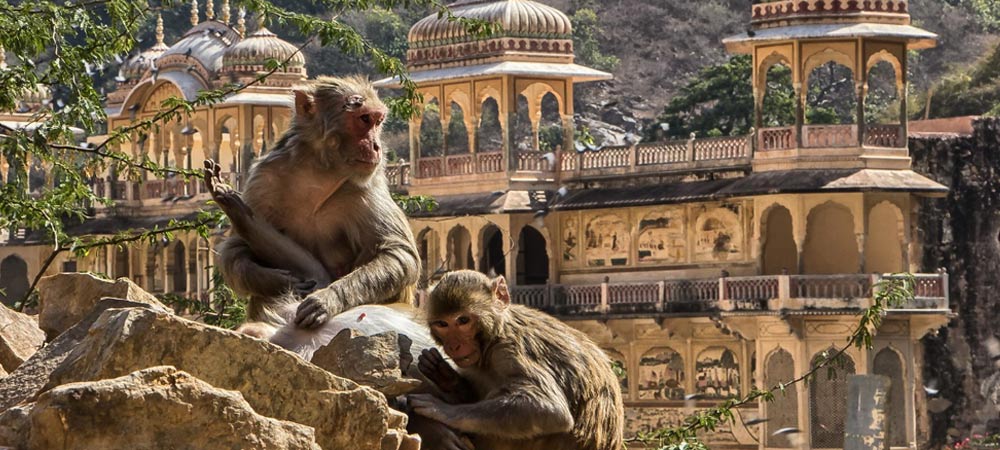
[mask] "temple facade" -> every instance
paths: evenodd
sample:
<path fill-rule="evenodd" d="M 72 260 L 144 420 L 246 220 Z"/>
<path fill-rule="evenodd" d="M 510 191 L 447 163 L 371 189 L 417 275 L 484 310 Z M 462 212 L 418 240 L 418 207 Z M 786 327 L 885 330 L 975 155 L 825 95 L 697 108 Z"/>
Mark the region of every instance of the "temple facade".
<path fill-rule="evenodd" d="M 410 31 L 407 64 L 423 98 L 422 114 L 410 121 L 409 158 L 385 167 L 396 192 L 434 197 L 438 207 L 410 215 L 423 264 L 424 288 L 448 270 L 473 269 L 507 277 L 516 302 L 542 309 L 590 335 L 621 366 L 628 435 L 676 424 L 694 410 L 794 379 L 847 341 L 879 280 L 901 272 L 915 273 L 916 299 L 888 312 L 870 350 L 851 348 L 835 371 L 789 387 L 772 402 L 738 407 L 736 423 L 702 436 L 713 449 L 843 449 L 848 374 L 880 374 L 891 378 L 884 437 L 892 448 L 915 448 L 928 435 L 920 338 L 949 322 L 948 274 L 921 264 L 921 235 L 915 224 L 924 198 L 944 196 L 945 187 L 910 170 L 906 117 L 907 51 L 934 46 L 936 35 L 910 25 L 907 0 L 788 0 L 752 4 L 749 32 L 722 40 L 729 51 L 752 57 L 756 128 L 747 135 L 599 145 L 574 124 L 574 84 L 609 79 L 612 75 L 574 63 L 571 22 L 563 12 L 531 0 L 463 0 L 450 5 L 456 15 L 499 21 L 504 31 L 487 39 L 468 35 L 458 26 L 434 15 L 419 21 Z M 306 79 L 303 60 L 296 48 L 262 27 L 249 34 L 241 20 L 232 25 L 226 4 L 217 19 L 211 2 L 203 15 L 192 9 L 192 28 L 175 44 L 158 43 L 127 62 L 108 103 L 110 129 L 155 116 L 168 96 L 192 97 L 232 81 L 249 83 L 265 71 L 269 59 L 289 62 L 277 75 L 149 134 L 136 136 L 121 149 L 174 167 L 197 168 L 206 156 L 220 161 L 234 185 L 288 126 L 291 110 L 290 87 Z M 151 292 L 208 300 L 214 249 L 222 233 L 210 240 L 183 234 L 156 244 L 98 250 L 83 259 L 62 259 L 50 270 L 86 270 L 131 278 Z M 192 217 L 208 198 L 199 182 L 170 178 L 127 179 L 108 172 L 94 182 L 96 191 L 116 201 L 74 231 L 96 233 L 167 224 L 170 218 Z M 37 271 L 48 250 L 29 232 L 14 232 L 0 249 L 0 286 L 8 288 L 7 300 Z M 851 74 L 853 111 L 834 120 L 818 120 L 808 94 L 811 78 L 823 70 Z M 775 70 L 789 70 L 795 107 L 784 124 L 764 107 Z M 898 109 L 873 115 L 866 107 L 870 76 L 891 73 Z M 399 80 L 385 79 L 378 85 L 392 88 Z"/>

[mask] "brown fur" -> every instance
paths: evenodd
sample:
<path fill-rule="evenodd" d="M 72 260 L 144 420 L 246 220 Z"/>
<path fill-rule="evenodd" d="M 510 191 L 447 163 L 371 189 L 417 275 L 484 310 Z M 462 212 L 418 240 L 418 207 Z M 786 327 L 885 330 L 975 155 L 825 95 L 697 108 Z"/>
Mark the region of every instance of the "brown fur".
<path fill-rule="evenodd" d="M 477 336 L 483 355 L 475 366 L 459 370 L 463 378 L 472 384 L 478 402 L 458 405 L 437 404 L 439 420 L 461 432 L 470 433 L 478 450 L 550 450 L 569 449 L 592 450 L 618 450 L 622 448 L 623 408 L 619 383 L 613 372 L 610 358 L 585 335 L 544 313 L 519 305 L 504 305 L 494 293 L 497 285 L 484 275 L 474 271 L 460 271 L 446 274 L 429 297 L 428 322 L 436 339 L 434 324 L 439 318 L 462 312 L 473 312 L 480 325 Z M 567 408 L 570 417 L 563 417 Z"/>
<path fill-rule="evenodd" d="M 331 317 L 354 306 L 373 303 L 410 302 L 419 271 L 419 261 L 413 237 L 404 214 L 392 200 L 384 174 L 384 157 L 371 172 L 369 166 L 358 167 L 355 160 L 373 151 L 381 156 L 380 124 L 361 130 L 351 121 L 368 112 L 384 113 L 385 108 L 370 83 L 360 78 L 321 78 L 309 90 L 296 92 L 296 114 L 290 129 L 269 153 L 252 168 L 242 196 L 250 210 L 252 230 L 261 230 L 258 240 L 235 234 L 220 247 L 221 271 L 228 284 L 239 293 L 251 296 L 249 319 L 280 325 L 289 319 L 278 312 L 286 303 L 301 301 L 301 297 L 283 295 L 302 281 L 318 281 L 317 289 L 306 296 L 303 305 L 311 304 L 315 310 L 310 326 L 318 326 Z M 298 255 L 304 253 L 314 256 L 321 273 L 284 265 L 268 265 L 275 255 Z"/>

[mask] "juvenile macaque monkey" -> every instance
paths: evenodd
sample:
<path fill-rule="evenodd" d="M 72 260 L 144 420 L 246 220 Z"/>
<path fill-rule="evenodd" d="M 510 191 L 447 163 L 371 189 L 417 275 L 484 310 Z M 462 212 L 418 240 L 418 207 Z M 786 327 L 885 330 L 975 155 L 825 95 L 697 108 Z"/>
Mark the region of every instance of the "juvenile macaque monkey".
<path fill-rule="evenodd" d="M 392 200 L 382 168 L 384 163 L 380 138 L 381 126 L 388 111 L 369 82 L 360 78 L 320 78 L 311 89 L 295 91 L 295 114 L 289 131 L 278 141 L 273 150 L 251 169 L 242 197 L 219 180 L 219 166 L 206 162 L 210 193 L 232 220 L 235 233 L 220 246 L 220 269 L 227 283 L 238 293 L 250 296 L 249 320 L 265 323 L 252 333 L 267 334 L 287 322 L 306 329 L 317 328 L 334 316 L 357 305 L 411 301 L 420 268 L 413 237 L 404 214 Z"/>
<path fill-rule="evenodd" d="M 510 305 L 510 295 L 503 276 L 492 280 L 481 273 L 463 270 L 446 274 L 430 295 L 426 311 L 428 324 L 432 335 L 459 368 L 454 370 L 434 348 L 424 351 L 417 363 L 420 371 L 450 397 L 447 401 L 430 394 L 410 395 L 409 401 L 414 412 L 469 435 L 477 450 L 576 450 L 620 450 L 623 442 L 623 407 L 619 384 L 608 357 L 584 334 L 541 312 L 519 305 Z M 469 446 L 459 440 L 449 444 L 452 448 L 468 450 Z"/>

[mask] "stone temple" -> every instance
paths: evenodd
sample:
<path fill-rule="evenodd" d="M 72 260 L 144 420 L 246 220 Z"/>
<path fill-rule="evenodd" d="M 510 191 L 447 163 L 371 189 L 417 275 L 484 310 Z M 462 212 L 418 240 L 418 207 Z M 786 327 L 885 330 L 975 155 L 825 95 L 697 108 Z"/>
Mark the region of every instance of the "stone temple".
<path fill-rule="evenodd" d="M 621 365 L 628 434 L 674 424 L 693 410 L 793 379 L 846 341 L 858 321 L 858 313 L 872 303 L 873 285 L 900 272 L 915 273 L 915 299 L 888 312 L 870 350 L 850 349 L 832 374 L 789 387 L 772 402 L 737 407 L 737 421 L 703 437 L 713 449 L 844 448 L 848 374 L 882 374 L 891 380 L 884 437 L 892 448 L 915 448 L 928 434 L 920 339 L 949 322 L 948 273 L 920 265 L 923 237 L 916 225 L 924 199 L 946 195 L 947 188 L 911 170 L 906 116 L 907 52 L 935 46 L 936 35 L 910 25 L 908 0 L 787 0 L 752 4 L 748 32 L 721 40 L 730 52 L 752 56 L 756 130 L 745 136 L 706 137 L 600 146 L 582 142 L 574 131 L 574 84 L 608 79 L 612 75 L 573 63 L 572 24 L 564 12 L 530 0 L 463 0 L 450 5 L 456 15 L 499 21 L 504 31 L 484 40 L 435 15 L 422 19 L 410 31 L 407 64 L 423 98 L 423 115 L 409 121 L 409 158 L 389 164 L 385 172 L 398 193 L 433 196 L 439 207 L 410 215 L 424 267 L 423 287 L 448 270 L 473 269 L 508 277 L 516 302 L 542 309 L 590 335 Z M 128 61 L 107 104 L 111 129 L 156 115 L 164 98 L 195 95 L 234 80 L 247 82 L 265 71 L 267 59 L 288 60 L 290 65 L 264 82 L 148 135 L 136 135 L 122 150 L 175 166 L 196 169 L 207 156 L 221 162 L 230 182 L 238 187 L 254 158 L 264 155 L 291 122 L 291 87 L 306 80 L 305 61 L 294 46 L 262 27 L 248 33 L 242 17 L 233 25 L 226 5 L 218 18 L 211 4 L 204 12 L 192 9 L 191 29 L 172 45 L 162 41 Z M 216 241 L 179 233 L 173 240 L 121 249 L 107 248 L 80 259 L 63 258 L 55 269 L 129 277 L 151 292 L 207 299 Z M 166 224 L 171 218 L 192 217 L 208 198 L 201 183 L 172 178 L 127 180 L 108 173 L 94 179 L 94 190 L 116 202 L 72 231 L 96 234 Z M 812 124 L 806 86 L 816 71 L 833 66 L 852 73 L 856 111 L 850 123 Z M 12 233 L 0 251 L 0 282 L 10 302 L 24 290 L 49 250 L 30 231 Z M 775 124 L 764 111 L 770 72 L 780 65 L 791 73 L 795 121 Z M 894 73 L 899 114 L 865 117 L 869 75 L 879 69 Z M 23 121 L 24 112 L 0 115 L 4 123 Z M 33 189 L 49 182 L 41 167 Z M 392 88 L 399 80 L 385 79 L 377 84 Z M 782 428 L 798 428 L 798 433 L 774 434 Z"/>

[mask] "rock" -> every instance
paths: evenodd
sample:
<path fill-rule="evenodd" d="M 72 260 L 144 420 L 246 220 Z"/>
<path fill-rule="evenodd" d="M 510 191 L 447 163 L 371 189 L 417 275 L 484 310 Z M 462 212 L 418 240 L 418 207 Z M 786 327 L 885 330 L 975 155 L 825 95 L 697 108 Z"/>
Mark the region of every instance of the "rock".
<path fill-rule="evenodd" d="M 32 403 L 8 408 L 0 414 L 0 446 L 21 449 L 26 448 L 30 434 L 30 420 L 29 416 L 34 404 Z"/>
<path fill-rule="evenodd" d="M 166 307 L 153 296 L 128 279 L 120 278 L 114 281 L 104 280 L 88 273 L 61 273 L 40 279 L 38 287 L 39 295 L 39 325 L 50 341 L 82 319 L 91 311 L 101 298 L 109 297 Z"/>
<path fill-rule="evenodd" d="M 344 329 L 327 344 L 316 351 L 311 359 L 312 363 L 334 374 L 373 388 L 383 393 L 386 397 L 391 398 L 408 393 L 420 386 L 421 381 L 403 376 L 408 367 L 402 367 L 401 356 L 405 354 L 406 360 L 412 363 L 410 352 L 411 340 L 392 331 L 365 337 L 358 330 Z"/>
<path fill-rule="evenodd" d="M 256 413 L 239 392 L 219 389 L 173 367 L 161 366 L 141 370 L 119 378 L 62 385 L 41 394 L 30 414 L 31 431 L 27 449 L 156 449 L 161 448 L 211 450 L 246 448 L 265 450 L 274 449 L 320 449 L 315 440 L 313 428 L 303 425 L 269 418 Z"/>
<path fill-rule="evenodd" d="M 18 312 L 6 307 L 0 307 L 0 365 L 7 372 L 13 371 L 36 352 L 45 343 L 45 335 L 39 327 L 36 318 Z"/>
<path fill-rule="evenodd" d="M 0 412 L 32 397 L 39 391 L 48 380 L 51 373 L 64 361 L 66 357 L 87 335 L 88 329 L 106 309 L 113 308 L 144 307 L 158 309 L 163 312 L 169 312 L 165 308 L 146 304 L 117 299 L 102 299 L 85 318 L 51 342 L 43 347 L 8 376 L 0 380 Z"/>
<path fill-rule="evenodd" d="M 138 308 L 105 311 L 91 327 L 88 335 L 52 374 L 46 389 L 72 382 L 98 380 L 117 377 L 152 366 L 171 365 L 219 388 L 239 391 L 255 411 L 265 416 L 311 426 L 316 429 L 317 442 L 325 449 L 382 449 L 382 438 L 392 431 L 405 435 L 406 415 L 389 408 L 383 395 L 374 390 L 335 376 L 270 343 L 234 332 L 182 319 L 171 314 Z"/>

